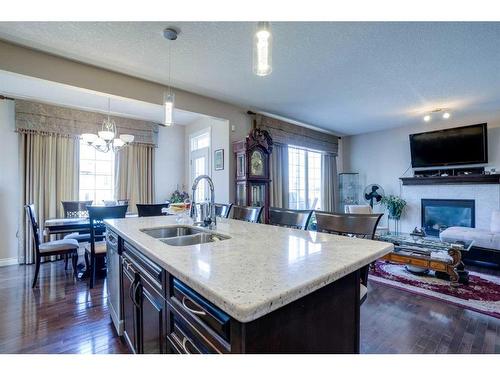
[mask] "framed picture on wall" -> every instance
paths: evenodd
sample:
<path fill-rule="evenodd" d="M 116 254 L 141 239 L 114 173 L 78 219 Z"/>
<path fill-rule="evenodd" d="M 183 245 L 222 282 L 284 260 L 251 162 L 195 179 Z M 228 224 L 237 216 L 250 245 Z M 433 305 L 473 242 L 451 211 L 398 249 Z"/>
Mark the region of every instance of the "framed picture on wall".
<path fill-rule="evenodd" d="M 224 149 L 219 149 L 214 151 L 214 170 L 223 170 L 224 168 Z"/>

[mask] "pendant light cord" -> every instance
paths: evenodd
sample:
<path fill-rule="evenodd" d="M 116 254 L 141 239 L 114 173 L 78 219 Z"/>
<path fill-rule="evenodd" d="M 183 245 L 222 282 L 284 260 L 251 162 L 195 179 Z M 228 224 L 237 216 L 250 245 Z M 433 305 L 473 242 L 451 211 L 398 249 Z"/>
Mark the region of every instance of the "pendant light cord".
<path fill-rule="evenodd" d="M 108 117 L 107 115 L 108 119 L 108 123 L 110 119 L 110 97 L 108 97 Z"/>
<path fill-rule="evenodd" d="M 169 92 L 170 96 L 172 94 L 171 81 L 171 67 L 172 63 L 171 58 L 171 54 L 172 42 L 170 39 L 169 44 L 169 78 L 168 76 L 169 84 Z"/>

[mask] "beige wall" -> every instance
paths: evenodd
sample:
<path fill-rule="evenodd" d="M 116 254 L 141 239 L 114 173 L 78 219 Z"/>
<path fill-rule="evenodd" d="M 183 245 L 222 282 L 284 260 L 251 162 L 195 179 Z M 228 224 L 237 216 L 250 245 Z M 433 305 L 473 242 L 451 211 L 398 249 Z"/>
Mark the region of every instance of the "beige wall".
<path fill-rule="evenodd" d="M 172 126 L 170 127 L 160 127 L 158 137 L 158 146 L 155 150 L 155 158 L 154 162 L 155 168 L 155 172 L 154 176 L 155 180 L 155 201 L 159 203 L 169 199 L 173 191 L 181 188 L 184 182 L 185 158 L 184 148 L 185 126 Z"/>
<path fill-rule="evenodd" d="M 0 266 L 17 263 L 17 253 L 18 243 L 17 239 L 18 223 L 18 213 L 22 211 L 19 206 L 19 187 L 18 156 L 19 154 L 17 133 L 14 132 L 15 128 L 15 114 L 14 101 L 8 100 L 0 100 L 0 140 L 1 138 L 0 166 Z"/>

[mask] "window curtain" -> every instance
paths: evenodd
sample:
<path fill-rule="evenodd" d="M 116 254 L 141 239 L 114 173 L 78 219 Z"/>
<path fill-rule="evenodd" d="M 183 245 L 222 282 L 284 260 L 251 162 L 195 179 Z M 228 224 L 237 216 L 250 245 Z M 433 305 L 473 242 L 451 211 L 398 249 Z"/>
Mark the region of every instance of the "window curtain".
<path fill-rule="evenodd" d="M 257 113 L 255 116 L 255 123 L 258 128 L 268 131 L 274 143 L 293 145 L 304 148 L 318 151 L 329 154 L 337 155 L 339 146 L 338 137 L 332 134 L 310 129 L 306 127 L 293 124 L 284 120 L 271 117 Z"/>
<path fill-rule="evenodd" d="M 95 133 L 101 129 L 103 120 L 107 118 L 106 114 L 84 111 L 76 109 L 51 105 L 47 104 L 16 99 L 15 103 L 16 111 L 16 128 L 24 130 L 62 134 L 69 136 L 79 136 L 84 133 Z M 109 116 L 116 124 L 118 134 L 129 134 L 134 135 L 136 143 L 140 143 L 156 145 L 158 136 L 158 125 L 150 122 L 127 118 L 114 116 Z"/>
<path fill-rule="evenodd" d="M 152 145 L 140 144 L 132 144 L 119 151 L 115 157 L 115 199 L 129 199 L 129 207 L 128 212 L 137 213 L 136 203 L 154 203 L 154 182 L 153 178 L 154 162 L 154 148 Z"/>
<path fill-rule="evenodd" d="M 46 218 L 63 217 L 62 200 L 78 200 L 79 152 L 79 142 L 78 138 L 64 135 L 29 131 L 18 131 L 20 140 L 20 166 L 21 206 L 19 240 L 19 253 L 18 258 L 20 264 L 30 264 L 34 262 L 34 246 L 32 238 L 31 226 L 28 221 L 24 209 L 25 204 L 35 204 L 37 219 L 40 226 L 40 233 L 43 233 L 43 226 Z"/>
<path fill-rule="evenodd" d="M 272 207 L 284 208 L 288 208 L 288 188 L 289 184 L 288 179 L 288 146 L 286 145 L 275 143 L 270 157 L 270 176 L 271 180 L 270 187 L 270 203 Z"/>
<path fill-rule="evenodd" d="M 331 154 L 322 154 L 322 167 L 321 171 L 322 177 L 322 210 L 332 212 L 334 212 L 337 206 L 336 204 L 336 200 L 338 196 L 337 191 L 337 174 L 336 157 Z"/>

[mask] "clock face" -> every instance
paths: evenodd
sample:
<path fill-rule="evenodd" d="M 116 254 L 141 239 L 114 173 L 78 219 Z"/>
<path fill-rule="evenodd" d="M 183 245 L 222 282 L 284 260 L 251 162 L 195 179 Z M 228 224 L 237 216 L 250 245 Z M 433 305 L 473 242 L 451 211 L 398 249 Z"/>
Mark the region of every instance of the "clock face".
<path fill-rule="evenodd" d="M 250 160 L 251 174 L 257 176 L 263 176 L 264 174 L 264 160 L 263 156 L 261 152 L 257 150 L 256 150 L 252 152 Z"/>

